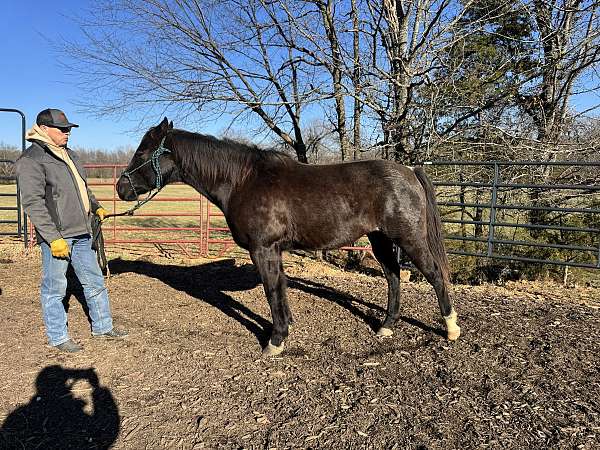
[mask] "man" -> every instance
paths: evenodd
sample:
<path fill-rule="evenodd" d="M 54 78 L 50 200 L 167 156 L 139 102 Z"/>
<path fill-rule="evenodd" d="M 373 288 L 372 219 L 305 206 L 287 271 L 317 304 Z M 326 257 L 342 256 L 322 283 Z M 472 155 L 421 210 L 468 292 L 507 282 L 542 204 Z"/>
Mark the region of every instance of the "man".
<path fill-rule="evenodd" d="M 126 336 L 127 332 L 113 328 L 112 318 L 107 291 L 95 254 L 91 247 L 91 214 L 97 214 L 102 221 L 107 213 L 100 205 L 87 185 L 85 172 L 76 154 L 66 147 L 72 128 L 79 126 L 68 121 L 63 111 L 56 109 L 45 109 L 38 114 L 35 125 L 26 133 L 26 139 L 32 143 L 16 162 L 16 170 L 24 209 L 35 227 L 37 242 L 41 245 L 43 270 L 41 286 L 41 306 L 49 344 L 59 350 L 71 353 L 81 351 L 82 347 L 70 339 L 67 328 L 67 316 L 62 302 L 66 294 L 68 265 L 72 266 L 83 288 L 92 324 L 92 335 L 96 337 L 119 338 Z"/>

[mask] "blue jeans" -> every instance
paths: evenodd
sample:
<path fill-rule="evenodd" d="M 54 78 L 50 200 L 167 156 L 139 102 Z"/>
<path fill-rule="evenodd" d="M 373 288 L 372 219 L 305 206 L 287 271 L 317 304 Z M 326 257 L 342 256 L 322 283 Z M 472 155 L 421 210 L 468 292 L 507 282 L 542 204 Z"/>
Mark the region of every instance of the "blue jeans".
<path fill-rule="evenodd" d="M 67 286 L 66 273 L 70 262 L 82 286 L 92 323 L 92 334 L 96 335 L 110 331 L 113 327 L 108 295 L 103 276 L 98 264 L 95 253 L 91 247 L 91 239 L 89 235 L 85 235 L 66 239 L 70 249 L 70 259 L 64 259 L 56 258 L 52 256 L 49 244 L 42 241 L 41 245 L 43 265 L 43 271 L 41 287 L 41 302 L 43 318 L 50 346 L 57 346 L 69 340 L 67 328 L 67 315 L 62 302 L 66 294 Z"/>

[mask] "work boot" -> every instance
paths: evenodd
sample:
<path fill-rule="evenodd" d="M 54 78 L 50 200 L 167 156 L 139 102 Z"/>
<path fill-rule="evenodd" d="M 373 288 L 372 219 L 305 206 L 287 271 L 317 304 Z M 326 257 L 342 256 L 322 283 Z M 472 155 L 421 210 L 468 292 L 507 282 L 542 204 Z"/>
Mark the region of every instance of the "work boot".
<path fill-rule="evenodd" d="M 71 353 L 75 353 L 80 351 L 84 349 L 82 347 L 70 339 L 69 340 L 63 343 L 56 346 L 54 347 L 63 352 Z"/>
<path fill-rule="evenodd" d="M 109 331 L 101 334 L 92 335 L 94 336 L 92 337 L 99 338 L 116 339 L 120 339 L 125 337 L 128 336 L 128 332 L 124 330 L 116 329 L 118 328 L 114 328 Z"/>

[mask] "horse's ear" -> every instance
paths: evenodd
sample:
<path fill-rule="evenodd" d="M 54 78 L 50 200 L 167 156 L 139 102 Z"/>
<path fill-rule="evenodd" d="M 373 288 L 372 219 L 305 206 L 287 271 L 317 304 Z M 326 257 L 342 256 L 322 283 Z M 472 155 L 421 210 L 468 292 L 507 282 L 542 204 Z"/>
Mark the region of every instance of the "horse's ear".
<path fill-rule="evenodd" d="M 168 129 L 169 122 L 166 116 L 161 123 L 160 122 L 159 128 L 161 132 L 166 132 Z"/>
<path fill-rule="evenodd" d="M 150 130 L 150 136 L 155 139 L 160 139 L 165 136 L 165 135 L 169 129 L 169 122 L 167 118 L 165 117 L 161 122 L 160 124 Z"/>
<path fill-rule="evenodd" d="M 173 129 L 173 121 L 170 121 L 169 125 L 169 129 Z"/>

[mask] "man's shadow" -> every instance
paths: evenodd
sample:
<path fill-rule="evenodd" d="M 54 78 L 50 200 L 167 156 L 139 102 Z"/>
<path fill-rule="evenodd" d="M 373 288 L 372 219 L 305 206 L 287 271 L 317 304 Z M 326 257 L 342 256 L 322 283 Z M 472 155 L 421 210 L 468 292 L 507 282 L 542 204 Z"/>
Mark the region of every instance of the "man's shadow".
<path fill-rule="evenodd" d="M 262 283 L 254 266 L 250 264 L 237 267 L 233 259 L 222 260 L 196 266 L 184 266 L 156 264 L 145 261 L 131 261 L 116 259 L 109 262 L 111 274 L 136 273 L 154 278 L 197 299 L 205 302 L 217 308 L 230 317 L 237 321 L 255 335 L 260 344 L 264 347 L 268 342 L 272 328 L 271 321 L 254 312 L 225 292 L 251 290 Z M 381 324 L 377 316 L 386 312 L 382 307 L 316 282 L 288 276 L 288 286 L 339 305 L 363 321 L 375 331 Z M 415 319 L 401 317 L 401 320 L 425 330 L 444 336 L 443 331 L 430 327 Z"/>
<path fill-rule="evenodd" d="M 108 449 L 114 444 L 120 432 L 120 418 L 117 406 L 110 390 L 100 385 L 95 369 L 70 369 L 55 365 L 44 368 L 38 375 L 36 381 L 36 392 L 28 403 L 14 410 L 6 419 L 0 429 L 0 449 Z M 85 389 L 85 393 L 91 391 L 91 414 L 83 410 L 87 403 L 73 395 L 72 386 L 79 381 L 86 381 L 92 389 Z"/>

